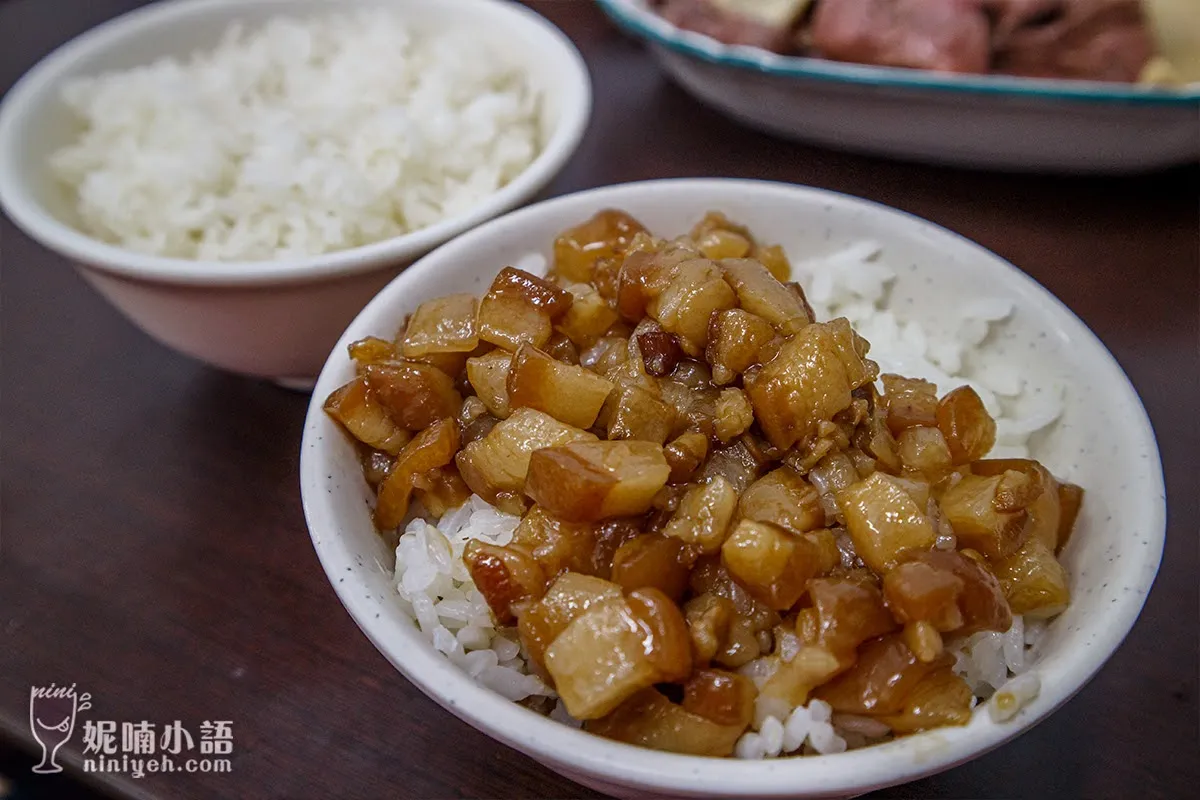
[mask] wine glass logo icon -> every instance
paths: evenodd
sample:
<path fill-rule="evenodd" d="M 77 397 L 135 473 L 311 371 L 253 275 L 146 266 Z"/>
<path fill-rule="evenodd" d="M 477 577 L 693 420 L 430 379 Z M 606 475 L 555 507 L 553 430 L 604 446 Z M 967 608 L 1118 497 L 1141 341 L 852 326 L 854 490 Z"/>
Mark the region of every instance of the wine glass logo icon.
<path fill-rule="evenodd" d="M 53 684 L 31 687 L 29 710 L 31 732 L 43 750 L 41 762 L 32 768 L 33 773 L 48 774 L 62 772 L 62 768 L 57 762 L 58 750 L 72 737 L 78 712 L 90 709 L 90 693 L 77 693 L 75 684 L 60 686 Z"/>

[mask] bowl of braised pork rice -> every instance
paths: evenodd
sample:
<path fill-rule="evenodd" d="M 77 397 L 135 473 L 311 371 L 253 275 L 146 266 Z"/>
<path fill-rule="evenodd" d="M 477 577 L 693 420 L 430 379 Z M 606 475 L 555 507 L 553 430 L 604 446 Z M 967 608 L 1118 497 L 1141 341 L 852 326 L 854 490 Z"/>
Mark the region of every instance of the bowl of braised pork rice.
<path fill-rule="evenodd" d="M 583 784 L 617 795 L 845 797 L 938 772 L 1027 731 L 1084 686 L 1132 627 L 1159 566 L 1164 534 L 1163 478 L 1152 430 L 1133 387 L 1095 336 L 1045 289 L 993 253 L 925 221 L 869 202 L 816 189 L 749 181 L 673 180 L 612 186 L 546 201 L 488 223 L 428 255 L 382 290 L 346 331 L 318 379 L 304 433 L 300 480 L 314 547 L 343 603 L 383 654 L 422 691 L 470 724 Z"/>

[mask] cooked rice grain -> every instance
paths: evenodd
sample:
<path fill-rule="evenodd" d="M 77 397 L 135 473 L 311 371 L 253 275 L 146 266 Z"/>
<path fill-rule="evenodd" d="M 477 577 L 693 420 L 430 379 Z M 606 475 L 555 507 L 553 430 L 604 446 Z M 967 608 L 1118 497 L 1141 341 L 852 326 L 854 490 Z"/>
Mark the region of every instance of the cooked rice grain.
<path fill-rule="evenodd" d="M 51 156 L 51 169 L 72 195 L 83 231 L 102 240 L 141 253 L 195 260 L 262 260 L 319 255 L 402 235 L 466 211 L 511 181 L 533 161 L 539 148 L 538 101 L 518 63 L 492 39 L 469 29 L 417 31 L 388 9 L 369 9 L 301 19 L 279 16 L 252 30 L 233 25 L 213 50 L 74 81 L 64 87 L 63 100 L 82 126 L 78 140 Z"/>

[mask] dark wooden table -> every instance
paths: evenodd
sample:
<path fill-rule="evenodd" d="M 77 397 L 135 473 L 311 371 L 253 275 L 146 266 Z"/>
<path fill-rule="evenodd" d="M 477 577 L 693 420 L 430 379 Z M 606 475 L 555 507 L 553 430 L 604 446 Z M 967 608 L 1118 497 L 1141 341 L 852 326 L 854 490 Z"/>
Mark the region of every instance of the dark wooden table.
<path fill-rule="evenodd" d="M 0 563 L 0 745 L 11 759 L 33 751 L 27 704 L 31 684 L 76 683 L 95 698 L 87 718 L 168 723 L 177 719 L 193 730 L 206 719 L 233 720 L 234 744 L 230 775 L 77 776 L 109 794 L 158 798 L 586 797 L 588 792 L 455 720 L 400 677 L 371 646 L 339 605 L 310 547 L 300 507 L 296 461 L 307 397 L 204 367 L 151 342 L 91 291 L 66 263 L 0 220 L 2 372 L 0 392 L 3 557 Z M 578 153 L 548 194 L 643 178 L 711 175 L 767 178 L 827 187 L 891 204 L 961 232 L 1018 264 L 1069 304 L 1105 341 L 1137 385 L 1159 435 L 1170 501 L 1170 529 L 1161 572 L 1136 629 L 1096 679 L 1050 720 L 1007 747 L 942 775 L 882 793 L 880 797 L 1182 797 L 1200 784 L 1197 725 L 1197 532 L 1198 372 L 1199 170 L 1192 168 L 1132 179 L 1063 179 L 991 175 L 891 163 L 796 146 L 745 130 L 693 102 L 661 76 L 643 49 L 616 33 L 588 2 L 543 2 L 535 5 L 575 39 L 592 69 L 596 93 L 594 121 Z M 0 90 L 57 44 L 139 0 L 6 0 L 0 4 Z M 62 754 L 70 771 L 79 769 L 82 737 L 77 733 Z"/>

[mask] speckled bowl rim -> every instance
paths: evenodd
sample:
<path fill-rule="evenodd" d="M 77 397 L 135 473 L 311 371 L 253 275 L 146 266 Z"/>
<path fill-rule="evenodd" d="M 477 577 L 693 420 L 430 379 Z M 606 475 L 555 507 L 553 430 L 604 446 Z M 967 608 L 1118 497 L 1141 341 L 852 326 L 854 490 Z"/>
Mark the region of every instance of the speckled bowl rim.
<path fill-rule="evenodd" d="M 397 277 L 368 304 L 344 334 L 318 379 L 305 423 L 300 464 L 302 501 L 313 544 L 339 598 L 366 635 L 396 668 L 431 698 L 477 729 L 577 779 L 636 788 L 642 792 L 701 797 L 789 797 L 848 796 L 934 774 L 990 751 L 1033 727 L 1082 689 L 1123 641 L 1135 622 L 1159 567 L 1165 535 L 1165 500 L 1161 467 L 1153 430 L 1134 388 L 1103 344 L 1067 307 L 1023 272 L 970 240 L 905 212 L 840 193 L 771 182 L 723 179 L 675 179 L 613 185 L 547 200 L 496 219 L 438 248 Z M 395 626 L 382 619 L 355 570 L 370 569 L 347 543 L 327 495 L 325 441 L 343 435 L 322 411 L 322 400 L 345 378 L 350 367 L 345 345 L 372 332 L 391 307 L 415 300 L 408 286 L 474 249 L 483 248 L 498 231 L 519 228 L 552 209 L 568 206 L 579 219 L 605 207 L 621 207 L 630 193 L 665 204 L 677 195 L 702 196 L 731 191 L 753 192 L 761 203 L 787 202 L 799 196 L 818 199 L 836 212 L 890 215 L 897 224 L 917 226 L 930 247 L 948 248 L 1003 274 L 1022 303 L 1031 303 L 1078 343 L 1077 357 L 1091 361 L 1133 430 L 1150 463 L 1138 498 L 1148 516 L 1145 541 L 1122 557 L 1134 559 L 1130 570 L 1141 591 L 1120 594 L 1094 626 L 1092 645 L 1039 667 L 1042 693 L 1009 722 L 998 726 L 979 713 L 967 727 L 940 729 L 837 755 L 757 761 L 715 759 L 658 752 L 603 739 L 556 723 L 484 689 L 432 648 L 411 625 Z"/>

